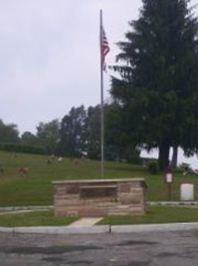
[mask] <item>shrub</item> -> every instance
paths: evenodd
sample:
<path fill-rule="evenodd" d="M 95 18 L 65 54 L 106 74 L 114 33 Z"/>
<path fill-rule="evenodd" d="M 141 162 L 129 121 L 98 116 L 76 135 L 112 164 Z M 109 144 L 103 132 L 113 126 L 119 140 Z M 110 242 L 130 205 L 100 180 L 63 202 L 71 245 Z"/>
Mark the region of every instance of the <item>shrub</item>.
<path fill-rule="evenodd" d="M 148 163 L 147 167 L 150 174 L 154 174 L 154 175 L 158 173 L 159 173 L 159 166 L 157 161 L 152 161 Z"/>
<path fill-rule="evenodd" d="M 142 165 L 142 161 L 140 157 L 137 155 L 133 155 L 135 156 L 131 156 L 128 160 L 128 164 L 129 163 L 137 165 Z"/>
<path fill-rule="evenodd" d="M 43 147 L 35 146 L 26 145 L 10 143 L 1 143 L 0 146 L 0 150 L 11 152 L 23 153 L 36 154 L 44 154 L 46 153 L 44 148 Z"/>

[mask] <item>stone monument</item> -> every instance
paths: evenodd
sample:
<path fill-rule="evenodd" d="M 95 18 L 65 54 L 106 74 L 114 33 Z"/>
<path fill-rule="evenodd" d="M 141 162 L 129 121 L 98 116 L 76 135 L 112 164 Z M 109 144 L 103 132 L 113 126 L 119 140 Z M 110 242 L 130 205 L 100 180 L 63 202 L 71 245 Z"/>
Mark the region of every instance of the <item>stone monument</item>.
<path fill-rule="evenodd" d="M 91 217 L 100 217 L 110 215 L 143 215 L 145 212 L 145 193 L 147 187 L 144 178 L 132 178 L 130 179 L 111 179 L 89 180 L 76 180 L 58 181 L 54 181 L 53 183 L 55 187 L 54 202 L 54 208 L 55 216 L 60 217 L 68 216 Z"/>

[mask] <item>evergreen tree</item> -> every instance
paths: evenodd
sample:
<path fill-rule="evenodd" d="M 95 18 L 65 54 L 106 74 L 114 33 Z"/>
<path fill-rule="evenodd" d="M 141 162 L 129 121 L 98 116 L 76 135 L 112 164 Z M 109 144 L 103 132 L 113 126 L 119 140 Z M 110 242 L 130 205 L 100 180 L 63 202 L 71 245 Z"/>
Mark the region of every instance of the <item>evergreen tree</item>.
<path fill-rule="evenodd" d="M 111 104 L 105 106 L 105 158 L 109 160 L 125 161 L 134 163 L 138 163 L 140 161 L 139 159 L 140 151 L 138 147 L 135 147 L 133 139 L 131 139 L 131 135 L 127 133 L 126 126 L 129 122 L 125 120 L 126 116 L 122 116 L 122 110 L 120 110 L 120 106 L 119 105 L 115 103 L 111 103 Z"/>
<path fill-rule="evenodd" d="M 188 8 L 189 0 L 143 0 L 143 4 L 138 20 L 129 23 L 131 30 L 125 34 L 126 40 L 117 44 L 121 50 L 117 57 L 119 64 L 112 67 L 121 77 L 112 77 L 112 86 L 111 93 L 122 109 L 122 114 L 126 122 L 125 129 L 137 145 L 141 145 L 149 149 L 159 147 L 159 158 L 160 168 L 164 169 L 168 164 L 170 146 L 176 147 L 181 146 L 187 151 L 195 152 L 198 146 L 198 142 L 195 137 L 198 133 L 198 120 L 197 116 L 198 96 L 198 62 L 197 21 L 192 14 L 192 10 Z"/>

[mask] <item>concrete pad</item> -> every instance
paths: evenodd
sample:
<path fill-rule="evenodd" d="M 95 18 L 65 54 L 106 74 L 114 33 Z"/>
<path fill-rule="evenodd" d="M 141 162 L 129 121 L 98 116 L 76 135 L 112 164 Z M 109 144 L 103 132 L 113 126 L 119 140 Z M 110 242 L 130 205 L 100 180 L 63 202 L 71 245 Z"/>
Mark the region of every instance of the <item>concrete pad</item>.
<path fill-rule="evenodd" d="M 74 228 L 78 227 L 76 228 L 83 227 L 89 227 L 93 226 L 104 218 L 101 217 L 97 218 L 93 218 L 89 217 L 91 218 L 82 218 L 74 222 L 67 227 L 76 227 Z"/>

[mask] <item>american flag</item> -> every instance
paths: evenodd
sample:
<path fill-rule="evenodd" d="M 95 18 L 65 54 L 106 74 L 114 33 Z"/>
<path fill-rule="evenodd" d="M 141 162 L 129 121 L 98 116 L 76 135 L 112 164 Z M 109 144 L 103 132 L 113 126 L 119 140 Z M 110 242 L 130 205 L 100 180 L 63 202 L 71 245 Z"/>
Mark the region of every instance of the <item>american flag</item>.
<path fill-rule="evenodd" d="M 108 42 L 106 36 L 103 26 L 102 28 L 101 44 L 101 57 L 102 63 L 101 61 L 102 66 L 102 70 L 104 71 L 106 70 L 106 66 L 105 59 L 106 55 L 108 54 L 110 50 Z"/>

